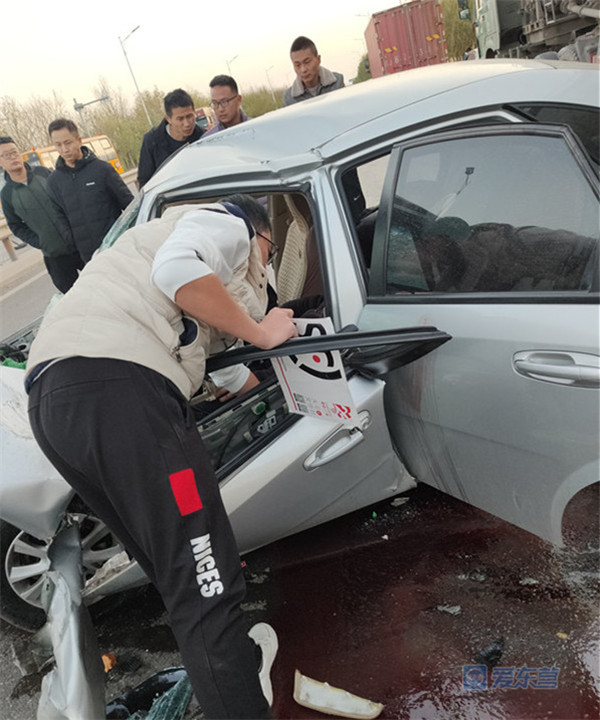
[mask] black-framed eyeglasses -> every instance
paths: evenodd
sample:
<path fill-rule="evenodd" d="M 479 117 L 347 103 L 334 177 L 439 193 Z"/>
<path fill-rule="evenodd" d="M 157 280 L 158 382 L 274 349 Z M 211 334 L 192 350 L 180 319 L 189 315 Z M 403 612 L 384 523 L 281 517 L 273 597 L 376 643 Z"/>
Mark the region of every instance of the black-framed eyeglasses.
<path fill-rule="evenodd" d="M 269 238 L 263 234 L 255 230 L 256 235 L 266 240 L 269 244 L 269 252 L 268 261 L 272 260 L 276 255 L 278 251 L 278 246 Z"/>
<path fill-rule="evenodd" d="M 215 100 L 211 101 L 211 107 L 214 109 L 223 108 L 227 107 L 228 104 L 238 96 L 236 95 L 226 99 L 219 100 Z"/>

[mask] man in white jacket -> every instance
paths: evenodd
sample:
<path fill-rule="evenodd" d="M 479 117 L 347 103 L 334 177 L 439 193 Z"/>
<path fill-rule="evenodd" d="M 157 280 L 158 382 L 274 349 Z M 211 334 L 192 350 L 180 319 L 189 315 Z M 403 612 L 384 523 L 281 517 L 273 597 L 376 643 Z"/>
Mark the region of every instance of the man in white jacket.
<path fill-rule="evenodd" d="M 271 715 L 259 682 L 255 647 L 248 637 L 240 608 L 245 589 L 238 552 L 211 464 L 198 433 L 188 400 L 202 384 L 206 355 L 229 346 L 239 338 L 263 348 L 272 348 L 297 334 L 290 310 L 275 308 L 264 317 L 267 285 L 265 267 L 271 247 L 269 219 L 263 207 L 249 196 L 231 196 L 230 202 L 173 208 L 161 218 L 128 230 L 112 247 L 92 258 L 71 290 L 49 311 L 31 348 L 26 373 L 30 420 L 37 442 L 58 471 L 133 554 L 162 595 L 193 689 L 207 718 L 265 718 Z M 252 376 L 242 369 L 243 378 L 233 378 L 229 390 L 244 390 L 252 384 Z"/>

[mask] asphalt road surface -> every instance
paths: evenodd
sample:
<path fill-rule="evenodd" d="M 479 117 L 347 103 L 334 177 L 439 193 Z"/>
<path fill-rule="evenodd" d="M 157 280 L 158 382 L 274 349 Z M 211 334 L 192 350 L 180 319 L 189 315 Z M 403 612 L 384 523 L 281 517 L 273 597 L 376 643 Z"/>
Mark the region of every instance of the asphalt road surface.
<path fill-rule="evenodd" d="M 402 505 L 389 500 L 246 555 L 248 594 L 245 605 L 249 622 L 269 621 L 279 633 L 280 650 L 272 672 L 275 718 L 313 719 L 326 716 L 296 704 L 292 697 L 294 670 L 385 705 L 381 719 L 437 720 L 530 719 L 575 720 L 600 717 L 598 550 L 578 537 L 578 550 L 560 551 L 525 532 L 425 486 L 418 487 Z M 148 586 L 95 607 L 93 615 L 102 653 L 113 652 L 119 663 L 106 675 L 106 697 L 112 698 L 164 668 L 181 664 L 160 599 Z M 10 658 L 10 643 L 28 638 L 25 634 L 2 625 L 1 647 L 0 716 L 15 720 L 33 720 L 39 695 L 40 674 L 21 679 Z M 598 514 L 597 495 L 589 495 L 577 515 L 579 529 L 594 522 Z M 472 676 L 464 676 L 466 666 L 484 667 L 486 685 L 473 686 Z M 141 663 L 135 672 L 127 672 L 133 658 Z M 199 717 L 197 708 L 190 710 L 186 718 Z"/>

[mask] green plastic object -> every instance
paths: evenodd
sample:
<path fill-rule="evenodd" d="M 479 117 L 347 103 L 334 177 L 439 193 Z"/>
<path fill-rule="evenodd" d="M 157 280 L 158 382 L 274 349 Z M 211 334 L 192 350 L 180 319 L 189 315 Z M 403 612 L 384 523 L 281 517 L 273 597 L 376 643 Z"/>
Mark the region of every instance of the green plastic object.
<path fill-rule="evenodd" d="M 20 362 L 15 361 L 10 358 L 7 358 L 2 361 L 2 366 L 4 366 L 21 369 L 25 369 L 26 365 L 26 361 Z"/>

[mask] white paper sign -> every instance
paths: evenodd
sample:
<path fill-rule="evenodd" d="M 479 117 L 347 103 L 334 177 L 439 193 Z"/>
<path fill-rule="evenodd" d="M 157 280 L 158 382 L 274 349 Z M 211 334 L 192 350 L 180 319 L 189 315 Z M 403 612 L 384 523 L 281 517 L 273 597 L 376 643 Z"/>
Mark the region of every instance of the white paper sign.
<path fill-rule="evenodd" d="M 358 426 L 358 413 L 351 396 L 339 351 L 329 351 L 279 357 L 270 359 L 287 402 L 290 412 L 301 414 L 351 426 Z M 331 318 L 306 319 L 294 318 L 300 337 L 334 334 L 334 330 Z"/>

